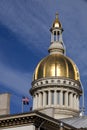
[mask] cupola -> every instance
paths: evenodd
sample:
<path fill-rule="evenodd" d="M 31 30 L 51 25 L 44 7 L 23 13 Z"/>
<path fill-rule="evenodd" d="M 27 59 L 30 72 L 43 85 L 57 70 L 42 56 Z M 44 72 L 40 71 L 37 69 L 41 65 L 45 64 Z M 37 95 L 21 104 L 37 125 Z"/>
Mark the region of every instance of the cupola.
<path fill-rule="evenodd" d="M 82 94 L 82 90 L 81 86 L 80 77 L 79 71 L 76 65 L 70 58 L 66 56 L 65 51 L 66 51 L 62 37 L 63 30 L 62 25 L 59 20 L 58 15 L 57 13 L 55 19 L 53 22 L 52 26 L 50 30 L 51 34 L 51 40 L 50 45 L 48 49 L 49 55 L 42 59 L 37 65 L 33 75 L 32 86 L 30 92 L 33 97 L 33 110 L 37 110 L 55 118 L 59 119 L 60 118 L 64 118 L 71 117 L 79 115 L 80 110 L 79 109 L 79 101 L 80 97 Z"/>

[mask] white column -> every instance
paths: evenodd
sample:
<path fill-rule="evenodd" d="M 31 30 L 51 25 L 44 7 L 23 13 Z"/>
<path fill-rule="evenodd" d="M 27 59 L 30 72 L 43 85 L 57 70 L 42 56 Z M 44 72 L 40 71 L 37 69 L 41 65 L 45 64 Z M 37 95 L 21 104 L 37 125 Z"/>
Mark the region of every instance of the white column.
<path fill-rule="evenodd" d="M 64 105 L 63 104 L 63 91 L 60 91 L 60 106 Z"/>
<path fill-rule="evenodd" d="M 77 104 L 78 100 L 78 96 L 76 94 L 76 108 L 77 110 L 77 106 L 78 102 Z"/>
<path fill-rule="evenodd" d="M 77 110 L 79 110 L 79 96 L 77 94 L 76 98 L 77 102 Z"/>
<path fill-rule="evenodd" d="M 54 105 L 57 106 L 57 91 L 55 89 L 54 94 Z"/>
<path fill-rule="evenodd" d="M 38 106 L 37 102 L 38 103 L 37 99 L 38 100 L 37 94 L 36 93 L 35 99 L 36 103 L 35 101 L 35 106 L 36 110 Z"/>
<path fill-rule="evenodd" d="M 76 109 L 76 94 L 74 94 L 74 109 Z"/>
<path fill-rule="evenodd" d="M 33 97 L 33 111 L 35 108 L 35 94 Z"/>
<path fill-rule="evenodd" d="M 57 105 L 60 105 L 60 91 L 57 91 Z"/>
<path fill-rule="evenodd" d="M 51 91 L 49 91 L 48 94 L 48 104 L 50 107 L 51 103 Z"/>
<path fill-rule="evenodd" d="M 39 93 L 38 98 L 38 107 L 41 107 L 41 93 Z"/>
<path fill-rule="evenodd" d="M 73 108 L 73 93 L 70 93 L 70 107 Z"/>
<path fill-rule="evenodd" d="M 54 40 L 54 37 L 52 32 L 51 34 L 51 42 L 55 41 Z"/>
<path fill-rule="evenodd" d="M 43 95 L 43 106 L 46 106 L 46 94 L 44 90 Z"/>
<path fill-rule="evenodd" d="M 68 95 L 69 97 L 67 90 L 65 93 L 65 106 L 68 107 L 68 99 L 69 101 L 68 97 L 69 99 Z"/>
<path fill-rule="evenodd" d="M 62 42 L 63 43 L 62 35 L 61 31 L 59 37 L 59 42 Z"/>
<path fill-rule="evenodd" d="M 77 109 L 77 102 L 76 93 L 75 96 L 75 109 Z"/>
<path fill-rule="evenodd" d="M 78 111 L 80 106 L 79 105 L 79 100 L 80 100 L 78 95 Z"/>
<path fill-rule="evenodd" d="M 78 95 L 78 100 L 77 104 L 78 104 L 77 108 L 79 111 L 79 97 Z"/>
<path fill-rule="evenodd" d="M 73 107 L 75 110 L 75 94 L 73 94 Z"/>

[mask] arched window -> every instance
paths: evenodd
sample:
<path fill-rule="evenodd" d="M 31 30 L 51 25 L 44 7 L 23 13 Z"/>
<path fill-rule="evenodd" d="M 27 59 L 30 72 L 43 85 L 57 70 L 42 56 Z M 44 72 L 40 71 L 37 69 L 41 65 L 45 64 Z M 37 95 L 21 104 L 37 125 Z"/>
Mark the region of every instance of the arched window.
<path fill-rule="evenodd" d="M 43 82 L 40 83 L 43 84 Z"/>
<path fill-rule="evenodd" d="M 58 83 L 60 83 L 60 80 L 57 80 Z"/>
<path fill-rule="evenodd" d="M 47 79 L 46 81 L 45 81 L 47 85 L 48 83 Z"/>
<path fill-rule="evenodd" d="M 52 84 L 54 81 L 55 80 L 51 80 Z"/>
<path fill-rule="evenodd" d="M 66 84 L 66 81 L 64 79 L 63 83 Z"/>

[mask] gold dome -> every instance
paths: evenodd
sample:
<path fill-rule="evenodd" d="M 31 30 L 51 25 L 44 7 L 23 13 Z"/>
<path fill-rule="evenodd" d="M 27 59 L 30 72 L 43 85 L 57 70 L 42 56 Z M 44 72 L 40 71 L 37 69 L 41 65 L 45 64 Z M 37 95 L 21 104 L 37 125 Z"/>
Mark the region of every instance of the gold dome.
<path fill-rule="evenodd" d="M 36 68 L 33 77 L 34 75 L 33 80 L 34 81 L 40 79 L 40 78 L 53 77 L 57 76 L 58 77 L 63 77 L 68 78 L 79 81 L 80 80 L 79 75 L 78 69 L 77 68 L 75 64 L 72 60 L 61 54 L 52 54 L 50 55 L 49 55 L 40 61 Z"/>

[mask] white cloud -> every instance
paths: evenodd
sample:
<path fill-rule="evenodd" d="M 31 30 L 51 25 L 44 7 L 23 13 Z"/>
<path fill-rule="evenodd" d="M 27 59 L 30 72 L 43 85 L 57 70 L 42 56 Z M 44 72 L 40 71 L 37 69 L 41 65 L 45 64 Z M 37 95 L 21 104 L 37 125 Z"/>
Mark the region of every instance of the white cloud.
<path fill-rule="evenodd" d="M 6 1 L 4 0 L 0 2 L 0 20 L 3 25 L 7 26 L 7 28 L 8 28 L 13 32 L 22 40 L 23 40 L 25 41 L 21 43 L 23 43 L 29 47 L 30 46 L 36 46 L 37 49 L 39 44 L 40 43 L 36 42 L 38 40 L 39 40 L 39 36 L 40 34 L 42 35 L 44 34 L 41 29 L 45 30 L 47 33 L 46 27 L 45 25 L 43 16 L 39 13 L 39 16 L 35 16 L 37 15 L 36 11 L 33 6 L 35 5 L 32 5 L 36 2 L 33 3 L 32 1 L 32 3 L 28 1 L 26 1 L 26 2 L 22 0 L 23 1 L 12 0 Z M 33 42 L 34 40 L 35 42 L 31 43 L 31 42 L 33 38 Z M 44 47 L 43 43 L 42 46 Z M 38 32 L 39 30 L 39 34 Z M 26 3 L 27 2 L 27 5 Z"/>
<path fill-rule="evenodd" d="M 32 78 L 31 74 L 27 73 L 18 72 L 17 70 L 14 70 L 6 66 L 2 63 L 0 63 L 0 84 L 2 84 L 8 87 L 14 91 L 20 94 L 24 95 L 28 95 L 30 87 L 31 87 L 31 76 Z"/>
<path fill-rule="evenodd" d="M 87 25 L 86 23 L 87 19 L 87 6 L 84 1 L 80 0 L 79 0 L 76 2 L 68 0 L 64 1 L 59 0 L 58 3 L 56 0 L 55 2 L 52 0 L 44 1 L 44 4 L 42 1 L 38 0 L 34 1 L 34 0 L 12 0 L 8 0 L 10 1 L 2 0 L 4 1 L 0 1 L 0 21 L 6 26 L 13 32 L 15 32 L 20 39 L 24 41 L 22 42 L 20 42 L 27 46 L 32 48 L 33 45 L 35 48 L 40 50 L 43 47 L 46 51 L 45 46 L 47 43 L 42 44 L 45 38 L 47 42 L 47 37 L 44 36 L 48 36 L 49 25 L 51 26 L 52 19 L 53 19 L 56 12 L 57 11 L 61 12 L 60 18 L 61 16 L 63 19 L 62 21 L 67 30 L 64 31 L 68 34 L 68 38 L 66 37 L 68 40 L 68 44 L 71 38 L 71 41 L 73 36 L 73 39 L 76 39 L 75 43 L 73 43 L 76 47 L 76 43 L 78 40 L 78 43 L 80 39 L 81 38 L 84 38 L 83 36 L 85 35 L 86 37 L 87 31 L 86 27 Z M 77 36 L 79 32 L 80 38 L 79 37 L 78 39 Z M 71 35 L 69 35 L 70 33 L 71 31 Z M 58 9 L 59 7 L 59 11 Z M 66 32 L 67 31 L 69 32 Z M 50 42 L 50 39 L 49 40 Z"/>
<path fill-rule="evenodd" d="M 48 39 L 48 31 L 50 27 L 55 16 L 54 16 L 57 11 L 59 12 L 59 16 L 60 18 L 65 31 L 64 32 L 64 40 L 67 51 L 70 57 L 77 63 L 78 67 L 79 68 L 81 73 L 79 74 L 82 75 L 85 79 L 87 75 L 86 71 L 87 69 L 87 56 L 86 58 L 87 52 L 87 5 L 86 0 L 62 0 L 55 0 L 57 1 L 49 0 L 44 0 L 44 2 L 40 0 L 0 0 L 0 22 L 13 32 L 14 32 L 19 39 L 23 40 L 22 44 L 24 44 L 28 47 L 32 47 L 32 46 L 37 50 L 38 49 L 42 51 L 47 50 L 46 48 Z M 17 70 L 15 70 L 9 67 L 1 62 L 0 65 L 0 84 L 2 84 L 21 94 L 25 95 L 28 94 L 28 91 L 31 86 L 31 84 L 32 74 L 28 73 L 24 73 Z M 2 58 L 2 62 L 5 57 L 2 57 L 0 51 L 0 58 Z M 86 88 L 86 83 L 84 87 Z"/>
<path fill-rule="evenodd" d="M 52 0 L 44 1 L 44 4 L 42 1 L 38 0 L 34 1 L 34 0 L 10 0 L 9 1 L 3 0 L 4 1 L 0 1 L 0 21 L 5 25 L 12 31 L 16 33 L 18 37 L 20 37 L 25 40 L 24 44 L 32 48 L 32 46 L 39 49 L 44 52 L 44 48 L 46 51 L 46 43 L 48 42 L 42 43 L 44 42 L 44 36 L 48 35 L 47 29 L 49 29 L 49 22 L 51 25 L 52 19 L 56 16 L 54 16 L 56 11 L 59 11 L 60 14 L 61 11 L 60 17 L 62 17 L 63 27 L 65 26 L 64 36 L 65 40 L 65 45 L 68 46 L 67 51 L 72 58 L 73 55 L 73 58 L 79 65 L 81 61 L 83 64 L 82 71 L 85 65 L 86 68 L 86 65 L 85 60 L 87 60 L 86 57 L 85 58 L 87 47 L 86 49 L 87 37 L 86 39 L 87 29 L 87 6 L 86 2 L 81 0 L 73 1 L 68 0 L 64 1 L 59 0 L 58 3 L 56 0 L 55 2 Z M 45 39 L 46 42 L 48 40 L 46 39 Z M 82 53 L 81 54 L 81 55 L 78 54 Z"/>

